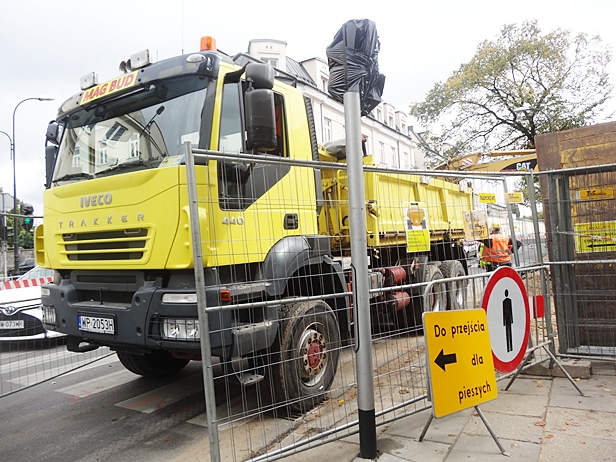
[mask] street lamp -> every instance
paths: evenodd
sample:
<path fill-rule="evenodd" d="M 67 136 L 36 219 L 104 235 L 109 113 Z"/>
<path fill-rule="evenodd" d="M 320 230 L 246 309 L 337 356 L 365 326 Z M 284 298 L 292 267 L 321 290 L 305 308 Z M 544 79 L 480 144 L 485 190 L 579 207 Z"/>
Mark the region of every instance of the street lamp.
<path fill-rule="evenodd" d="M 2 250 L 3 264 L 3 275 L 6 276 L 7 274 L 7 257 L 6 253 L 7 247 L 7 229 L 6 231 L 7 222 L 5 217 L 2 217 L 3 223 L 3 235 L 1 236 L 2 240 L 2 247 L 1 252 Z M 1 130 L 0 133 L 6 135 L 9 141 L 10 145 L 10 149 L 12 149 L 13 142 L 11 136 L 7 133 Z M 2 207 L 0 210 L 0 212 L 5 213 L 4 200 L 4 194 L 2 197 Z"/>
<path fill-rule="evenodd" d="M 16 142 L 15 137 L 15 117 L 17 109 L 21 104 L 29 100 L 48 101 L 54 100 L 53 96 L 43 95 L 38 97 L 25 98 L 16 105 L 13 112 L 12 127 L 12 140 L 10 136 L 9 138 L 11 141 L 11 153 L 13 165 L 13 191 L 14 207 L 13 211 L 14 215 L 13 233 L 14 237 L 14 270 L 17 275 L 19 268 L 19 247 L 17 237 L 18 233 L 17 220 L 17 213 L 18 215 L 17 206 L 16 181 L 16 169 L 15 146 Z"/>

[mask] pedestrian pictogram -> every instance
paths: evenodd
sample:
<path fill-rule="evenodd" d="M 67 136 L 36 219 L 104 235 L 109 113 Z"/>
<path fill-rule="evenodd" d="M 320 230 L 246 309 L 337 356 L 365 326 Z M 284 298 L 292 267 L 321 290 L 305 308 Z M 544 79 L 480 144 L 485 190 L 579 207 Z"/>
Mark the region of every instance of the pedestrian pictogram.
<path fill-rule="evenodd" d="M 431 399 L 433 404 L 433 415 L 438 418 L 482 403 L 496 398 L 498 394 L 491 351 L 487 320 L 485 311 L 480 309 L 437 312 L 427 312 L 423 314 L 424 333 L 425 331 L 430 378 Z"/>
<path fill-rule="evenodd" d="M 481 306 L 486 312 L 492 350 L 494 365 L 499 372 L 507 373 L 516 369 L 522 361 L 527 347 L 530 330 L 530 312 L 528 298 L 525 286 L 518 273 L 510 267 L 500 267 L 490 276 L 483 295 Z"/>

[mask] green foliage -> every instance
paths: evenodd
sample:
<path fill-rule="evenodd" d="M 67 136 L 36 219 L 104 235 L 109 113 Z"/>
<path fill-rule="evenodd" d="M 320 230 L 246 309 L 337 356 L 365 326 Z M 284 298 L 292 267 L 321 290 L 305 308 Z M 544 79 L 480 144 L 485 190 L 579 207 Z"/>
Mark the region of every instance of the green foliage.
<path fill-rule="evenodd" d="M 424 101 L 411 105 L 410 113 L 428 128 L 429 135 L 424 138 L 424 144 L 429 145 L 428 156 L 445 159 L 476 151 L 534 148 L 534 137 L 541 133 L 568 129 L 594 123 L 599 116 L 613 88 L 606 68 L 611 59 L 611 54 L 599 37 L 590 37 L 583 33 L 572 37 L 570 31 L 558 29 L 543 35 L 535 20 L 520 25 L 504 25 L 495 41 L 482 41 L 470 62 L 463 64 L 443 83 L 438 81 L 427 95 Z M 435 135 L 440 128 L 441 134 Z"/>
<path fill-rule="evenodd" d="M 530 207 L 529 182 L 529 176 L 524 175 L 515 181 L 514 187 L 516 192 L 522 192 L 523 198 L 523 205 Z M 541 210 L 542 206 L 541 200 L 541 193 L 540 189 L 539 176 L 534 176 L 534 192 L 536 205 L 538 210 Z"/>
<path fill-rule="evenodd" d="M 24 249 L 33 249 L 34 247 L 34 241 L 33 234 L 23 229 L 21 229 L 18 236 L 19 244 L 20 247 Z"/>

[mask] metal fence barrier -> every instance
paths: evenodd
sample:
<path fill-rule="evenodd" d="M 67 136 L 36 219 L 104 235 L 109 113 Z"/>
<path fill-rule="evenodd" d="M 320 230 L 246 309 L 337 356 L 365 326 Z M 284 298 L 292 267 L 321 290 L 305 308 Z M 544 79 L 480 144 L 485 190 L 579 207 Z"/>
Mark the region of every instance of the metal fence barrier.
<path fill-rule="evenodd" d="M 216 179 L 212 170 L 198 181 L 187 167 L 188 182 L 195 181 L 190 225 L 206 234 L 194 236 L 204 247 L 194 255 L 219 268 L 219 273 L 210 279 L 209 293 L 204 293 L 201 317 L 207 319 L 210 334 L 203 355 L 214 354 L 203 363 L 211 362 L 211 374 L 203 374 L 214 394 L 206 394 L 206 401 L 216 404 L 199 418 L 208 427 L 211 460 L 273 460 L 358 433 L 359 420 L 356 323 L 350 287 L 353 271 L 347 254 L 313 260 L 298 271 L 294 258 L 284 258 L 312 239 L 304 250 L 318 246 L 318 237 L 305 237 L 284 246 L 255 237 L 254 231 L 242 228 L 247 213 L 262 213 L 261 225 L 275 229 L 287 202 L 303 205 L 309 213 L 314 213 L 315 199 L 299 184 L 285 185 L 285 194 L 253 210 L 248 210 L 252 195 L 267 183 L 280 181 L 288 167 L 301 168 L 306 178 L 331 179 L 320 206 L 329 208 L 338 241 L 345 240 L 346 198 L 340 184 L 344 179 L 344 164 L 312 161 L 299 162 L 265 156 L 233 155 L 233 167 L 247 163 L 256 182 L 250 184 L 251 193 L 239 193 L 232 188 L 215 190 L 214 184 L 233 174 L 219 166 Z M 404 260 L 406 254 L 397 247 L 392 252 L 386 245 L 370 255 L 370 307 L 372 330 L 372 373 L 376 426 L 429 409 L 425 345 L 421 317 L 424 310 L 466 309 L 479 307 L 488 275 L 479 265 L 479 256 L 461 248 L 433 247 L 433 252 L 440 252 L 439 261 Z M 516 264 L 532 296 L 541 296 L 547 315 L 533 316 L 527 367 L 553 359 L 544 347 L 553 348 L 552 307 L 547 266 L 535 266 L 545 256 L 545 242 L 537 232 L 538 226 L 530 220 L 529 228 L 517 234 L 526 241 L 516 251 Z M 370 204 L 368 213 L 388 224 L 405 204 L 398 195 L 411 176 L 428 185 L 433 181 L 427 172 L 414 173 L 368 167 L 364 170 L 395 175 L 366 181 L 391 199 Z M 443 191 L 427 189 L 422 201 L 429 216 L 438 217 L 444 206 Z M 507 207 L 489 209 L 492 221 L 499 220 L 515 236 L 515 225 Z M 279 260 L 251 266 L 250 255 L 269 250 L 273 245 Z M 196 164 L 212 160 L 230 162 L 229 154 L 195 150 Z M 209 211 L 220 207 L 227 212 L 219 223 L 217 218 L 196 213 L 198 205 Z M 417 270 L 430 272 L 429 282 L 415 283 L 410 275 Z M 499 177 L 479 178 L 480 186 L 492 190 Z M 450 219 L 462 217 L 464 210 L 449 206 Z M 311 234 L 300 226 L 304 217 L 299 216 L 299 235 Z M 398 236 L 382 231 L 381 238 L 393 240 Z M 461 175 L 451 175 L 457 190 Z M 325 237 L 335 245 L 336 235 Z M 487 207 L 474 201 L 470 207 Z M 225 272 L 224 266 L 231 265 L 231 273 Z"/>
<path fill-rule="evenodd" d="M 616 272 L 616 164 L 585 167 L 549 171 L 541 176 L 548 196 L 543 200 L 547 207 L 548 241 L 550 245 L 550 256 L 554 287 L 557 319 L 559 331 L 559 355 L 581 358 L 616 360 L 616 290 L 613 283 Z"/>
<path fill-rule="evenodd" d="M 208 428 L 211 460 L 273 460 L 358 433 L 359 416 L 357 366 L 357 317 L 351 285 L 353 270 L 345 242 L 348 238 L 345 164 L 335 162 L 297 161 L 254 155 L 234 155 L 194 150 L 187 149 L 191 236 L 187 239 L 195 258 L 196 274 L 200 322 L 161 319 L 161 331 L 181 331 L 188 341 L 201 338 L 207 412 L 190 421 Z M 583 224 L 610 223 L 597 219 L 578 223 L 582 214 L 571 189 L 573 172 L 549 173 L 550 224 L 547 233 L 533 208 L 531 218 L 513 217 L 512 207 L 501 200 L 508 181 L 499 175 L 470 177 L 458 174 L 393 170 L 366 165 L 364 171 L 378 174 L 368 178 L 367 187 L 390 199 L 366 202 L 369 225 L 383 227 L 371 238 L 369 286 L 374 407 L 377 427 L 431 408 L 421 315 L 427 310 L 478 309 L 490 274 L 479 265 L 480 239 L 461 240 L 460 230 L 452 230 L 448 222 L 458 222 L 468 207 L 486 214 L 489 223 L 499 221 L 505 233 L 523 245 L 514 247 L 513 265 L 522 278 L 531 301 L 531 328 L 524 368 L 544 362 L 557 363 L 556 355 L 613 356 L 614 337 L 609 309 L 615 298 L 611 288 L 597 295 L 589 289 L 605 286 L 613 275 L 614 261 L 603 253 L 579 251 L 585 246 L 613 241 L 611 225 L 605 225 L 601 234 Z M 113 354 L 105 348 L 83 354 L 66 352 L 62 336 L 52 340 L 0 342 L 0 395 L 4 396 Z M 410 258 L 394 221 L 412 208 L 420 203 L 431 223 L 427 227 L 442 234 L 443 245 L 434 239 L 429 251 L 415 252 Z M 239 175 L 237 166 L 246 165 L 252 178 L 241 195 L 228 180 Z M 272 230 L 270 240 L 245 227 L 246 213 L 260 217 L 258 225 Z M 285 176 L 291 168 L 301 171 L 295 177 L 324 186 L 308 192 L 301 181 L 286 183 Z M 318 224 L 331 232 L 320 236 L 317 227 L 304 225 L 316 210 L 329 209 Z M 248 209 L 254 198 L 273 188 L 283 188 L 276 198 Z M 219 166 L 196 175 L 192 162 L 202 164 L 215 160 Z M 474 192 L 471 203 L 452 205 L 471 185 Z M 411 185 L 422 193 L 411 202 L 400 196 Z M 496 376 L 514 386 L 517 371 Z M 492 193 L 499 203 L 479 201 L 478 193 Z M 588 312 L 604 314 L 590 322 L 579 314 Z M 287 204 L 293 201 L 299 213 L 286 213 Z M 599 181 L 595 172 L 591 184 L 609 183 L 610 177 Z M 273 238 L 282 234 L 291 238 L 277 243 Z M 221 216 L 199 211 L 222 209 Z M 579 310 L 584 306 L 601 306 L 600 310 Z M 445 177 L 450 186 L 434 186 Z M 592 284 L 583 286 L 580 276 Z"/>

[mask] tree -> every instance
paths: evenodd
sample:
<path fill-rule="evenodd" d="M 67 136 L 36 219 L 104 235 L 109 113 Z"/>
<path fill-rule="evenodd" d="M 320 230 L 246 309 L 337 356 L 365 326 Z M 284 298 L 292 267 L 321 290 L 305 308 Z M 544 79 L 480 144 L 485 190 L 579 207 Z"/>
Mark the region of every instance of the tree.
<path fill-rule="evenodd" d="M 427 156 L 440 161 L 477 151 L 486 152 L 492 150 L 533 148 L 536 134 L 573 128 L 595 122 L 600 115 L 613 87 L 606 69 L 612 55 L 598 36 L 590 37 L 582 33 L 572 37 L 570 31 L 558 29 L 543 35 L 535 20 L 520 25 L 504 25 L 495 41 L 482 41 L 470 62 L 464 64 L 443 83 L 438 81 L 428 93 L 424 101 L 411 105 L 410 113 L 427 127 L 435 127 L 440 124 L 441 133 L 437 135 L 435 129 L 428 129 L 429 135 L 424 137 L 422 143 L 427 151 Z"/>
<path fill-rule="evenodd" d="M 21 229 L 19 232 L 18 239 L 20 247 L 24 249 L 33 249 L 34 247 L 34 241 L 33 234 L 25 229 Z"/>

